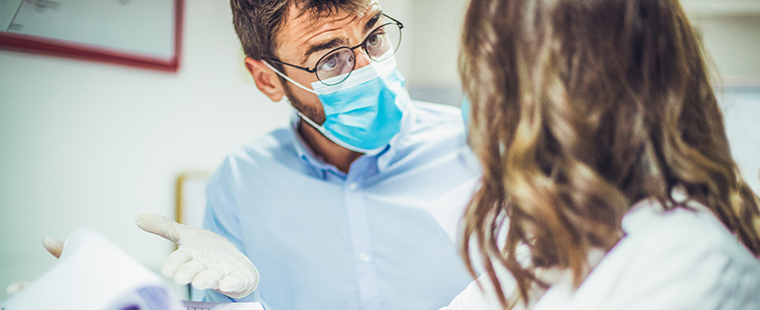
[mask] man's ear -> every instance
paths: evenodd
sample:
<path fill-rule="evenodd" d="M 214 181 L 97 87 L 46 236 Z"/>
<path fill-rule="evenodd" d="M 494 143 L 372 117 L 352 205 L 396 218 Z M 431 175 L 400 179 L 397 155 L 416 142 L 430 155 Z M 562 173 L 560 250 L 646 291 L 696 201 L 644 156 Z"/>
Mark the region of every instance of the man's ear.
<path fill-rule="evenodd" d="M 285 94 L 283 86 L 279 77 L 276 72 L 271 69 L 261 60 L 256 60 L 249 57 L 246 57 L 244 62 L 247 69 L 251 74 L 258 89 L 273 101 L 278 102 L 282 99 Z"/>

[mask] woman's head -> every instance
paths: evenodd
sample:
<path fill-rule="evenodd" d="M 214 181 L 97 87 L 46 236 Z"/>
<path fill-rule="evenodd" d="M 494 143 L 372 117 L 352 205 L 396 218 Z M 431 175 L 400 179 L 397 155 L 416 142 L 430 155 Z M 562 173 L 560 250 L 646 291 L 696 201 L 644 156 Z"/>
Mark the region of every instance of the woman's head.
<path fill-rule="evenodd" d="M 483 167 L 483 182 L 466 213 L 464 254 L 474 236 L 482 253 L 506 266 L 516 278 L 523 295 L 534 280 L 532 267 L 568 267 L 576 274 L 576 285 L 580 282 L 588 250 L 592 248 L 610 249 L 619 239 L 621 219 L 635 201 L 652 197 L 668 205 L 672 187 L 682 183 L 693 198 L 702 202 L 757 256 L 760 252 L 760 242 L 755 224 L 759 214 L 757 199 L 742 180 L 731 157 L 720 111 L 710 85 L 700 43 L 677 0 L 471 0 L 466 16 L 460 56 L 460 71 L 464 90 L 472 104 L 469 140 Z M 530 246 L 532 257 L 532 266 L 522 266 L 514 260 L 514 249 L 521 242 Z M 499 247 L 498 232 L 505 215 L 510 221 L 505 247 Z M 492 276 L 491 259 L 483 261 Z"/>

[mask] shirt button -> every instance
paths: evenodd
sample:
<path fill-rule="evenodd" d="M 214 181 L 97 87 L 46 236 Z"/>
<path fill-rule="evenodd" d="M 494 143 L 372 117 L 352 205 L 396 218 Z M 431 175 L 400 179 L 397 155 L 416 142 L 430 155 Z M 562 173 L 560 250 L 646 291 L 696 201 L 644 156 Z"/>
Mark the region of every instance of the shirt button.
<path fill-rule="evenodd" d="M 358 184 L 355 182 L 349 184 L 349 189 L 352 191 L 356 190 L 358 188 Z"/>
<path fill-rule="evenodd" d="M 359 254 L 359 258 L 361 261 L 366 263 L 370 261 L 370 255 L 364 252 L 363 252 Z"/>

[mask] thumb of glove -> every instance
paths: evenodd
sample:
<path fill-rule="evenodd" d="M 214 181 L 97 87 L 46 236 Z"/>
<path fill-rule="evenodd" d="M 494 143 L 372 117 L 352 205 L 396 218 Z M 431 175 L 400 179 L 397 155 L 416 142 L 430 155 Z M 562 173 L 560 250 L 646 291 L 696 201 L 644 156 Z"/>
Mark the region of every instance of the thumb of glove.
<path fill-rule="evenodd" d="M 147 232 L 157 235 L 174 243 L 179 245 L 183 240 L 192 239 L 196 233 L 196 229 L 176 222 L 164 216 L 156 214 L 140 214 L 135 221 L 138 227 Z"/>

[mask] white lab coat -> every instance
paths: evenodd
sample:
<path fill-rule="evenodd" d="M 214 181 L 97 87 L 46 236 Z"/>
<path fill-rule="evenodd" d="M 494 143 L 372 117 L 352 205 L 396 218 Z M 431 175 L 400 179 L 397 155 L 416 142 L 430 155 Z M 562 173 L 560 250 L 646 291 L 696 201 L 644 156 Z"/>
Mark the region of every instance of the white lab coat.
<path fill-rule="evenodd" d="M 678 208 L 664 212 L 658 202 L 646 200 L 637 204 L 623 219 L 622 227 L 626 234 L 613 249 L 606 254 L 577 289 L 573 289 L 571 273 L 565 271 L 545 293 L 527 308 L 533 310 L 588 310 L 615 309 L 619 310 L 648 309 L 669 309 L 711 310 L 718 309 L 760 309 L 760 262 L 725 227 L 707 208 L 693 201 L 687 203 L 690 209 Z M 440 310 L 482 310 L 501 309 L 489 279 L 484 275 L 471 284 L 446 307 Z M 504 291 L 511 295 L 516 286 L 509 273 L 501 269 L 499 275 Z M 515 309 L 526 309 L 521 302 Z M 482 291 L 478 286 L 477 281 L 484 285 Z"/>

